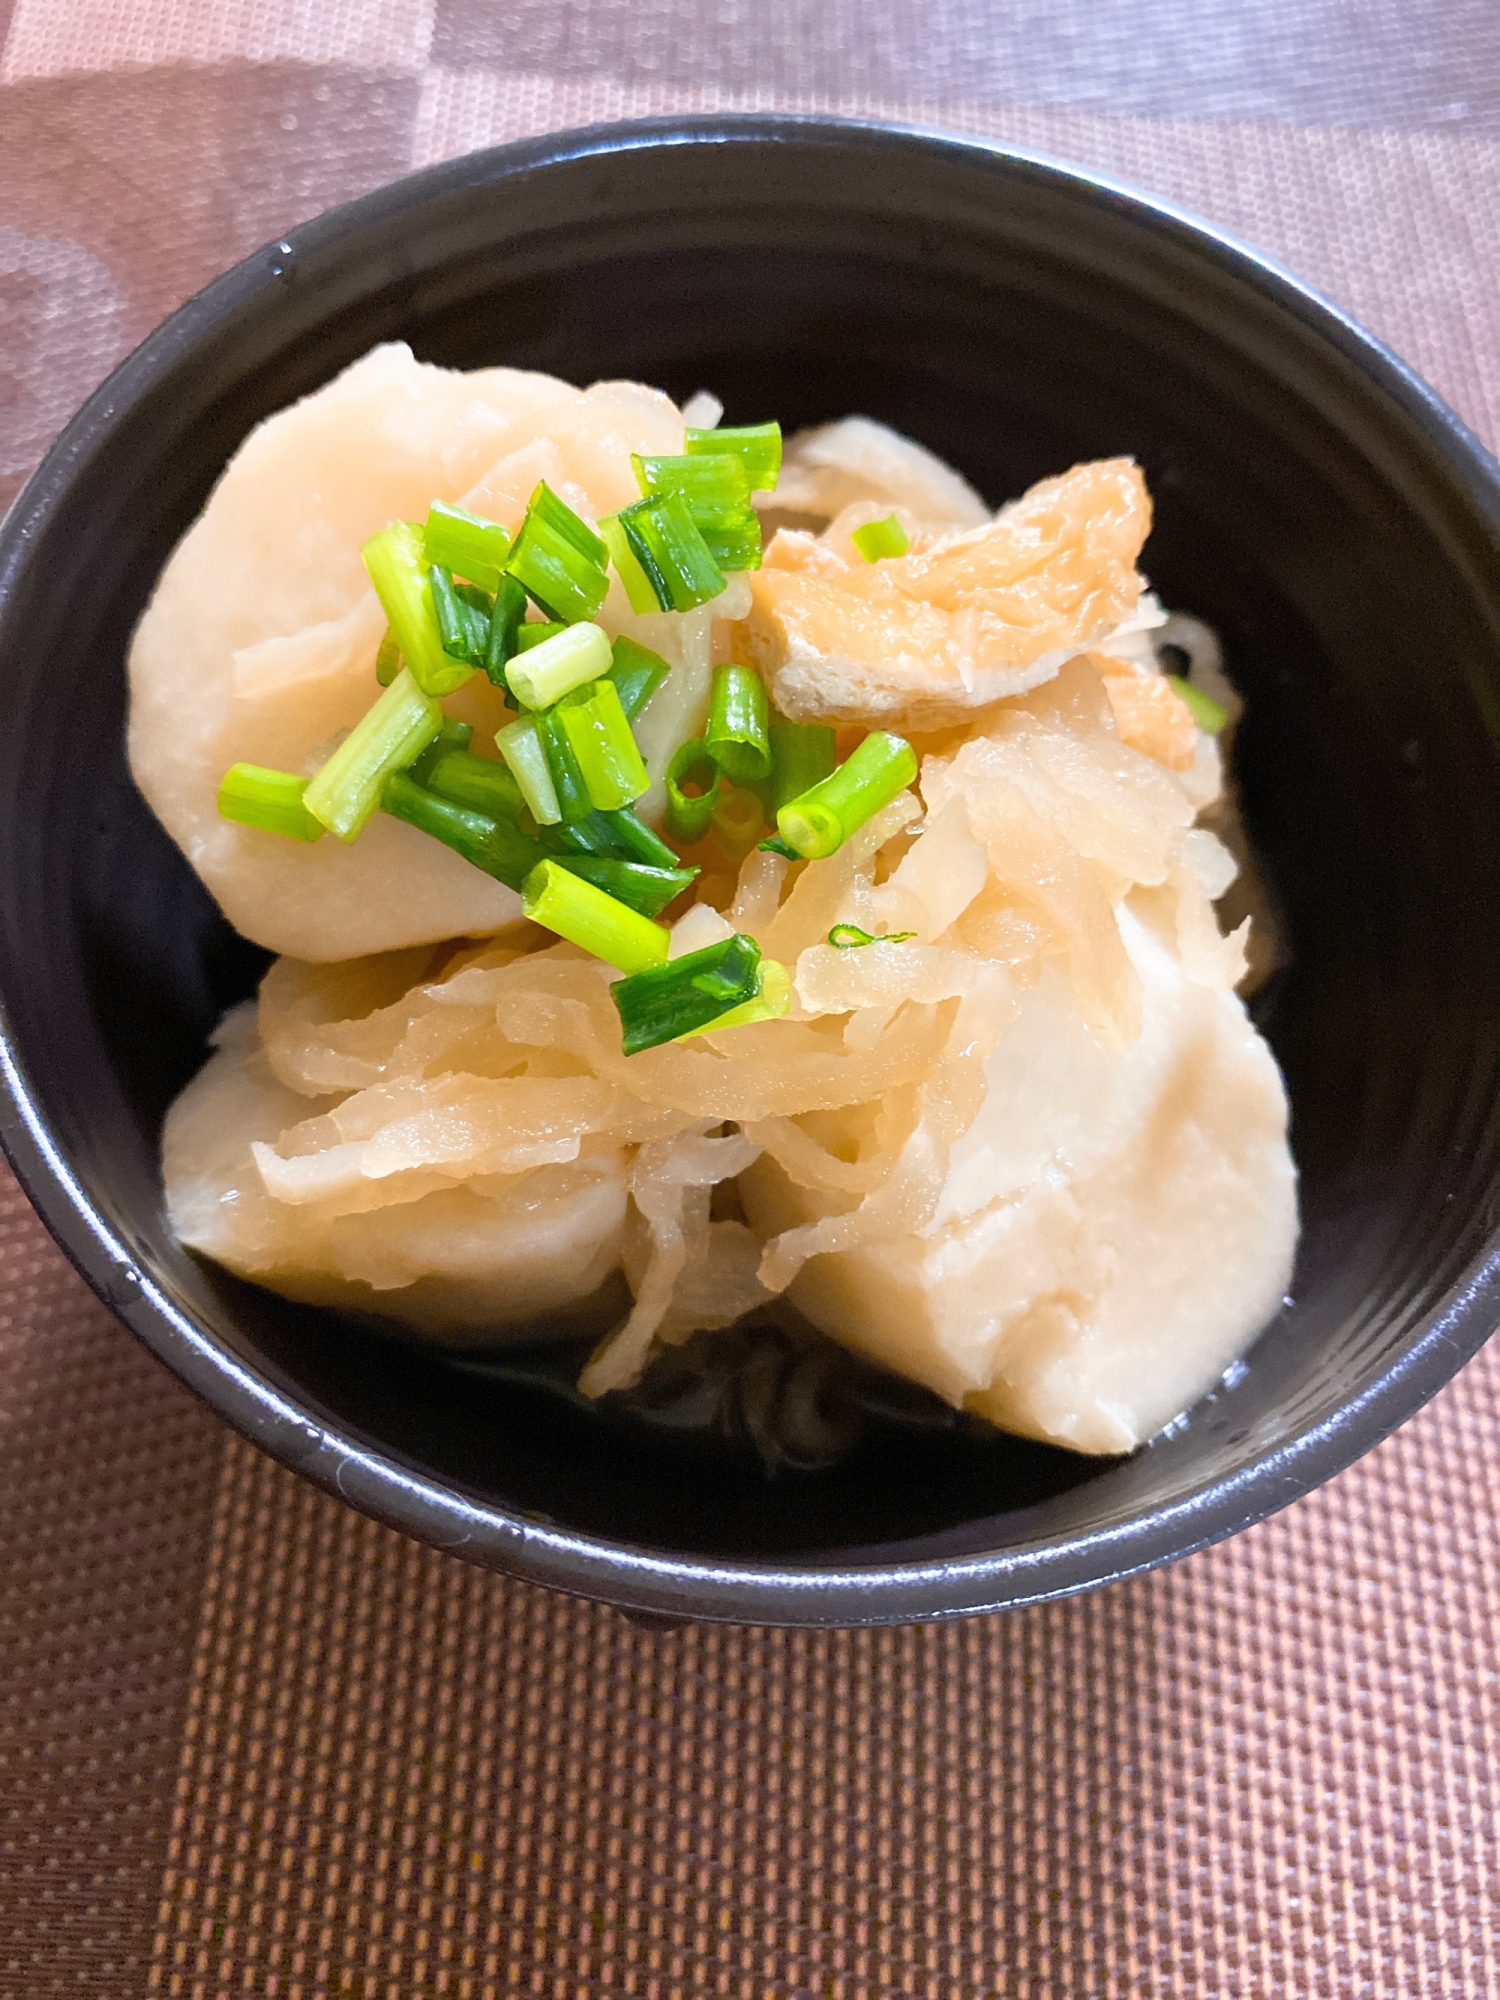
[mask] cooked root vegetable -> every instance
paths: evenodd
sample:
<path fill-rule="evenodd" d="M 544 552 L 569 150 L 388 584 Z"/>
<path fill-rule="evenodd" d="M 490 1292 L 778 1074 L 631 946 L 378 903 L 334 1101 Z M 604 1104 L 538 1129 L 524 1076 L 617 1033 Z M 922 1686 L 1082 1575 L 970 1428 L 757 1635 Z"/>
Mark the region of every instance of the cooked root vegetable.
<path fill-rule="evenodd" d="M 171 1221 L 183 1243 L 282 1293 L 454 1346 L 598 1335 L 581 1384 L 592 1395 L 633 1384 L 661 1345 L 789 1303 L 835 1339 L 1005 1428 L 1091 1453 L 1129 1452 L 1201 1394 L 1242 1351 L 1283 1295 L 1298 1234 L 1282 1080 L 1238 997 L 1248 927 L 1224 937 L 1214 909 L 1237 865 L 1200 817 L 1221 799 L 1221 745 L 1239 712 L 1204 627 L 1189 680 L 1163 673 L 1150 636 L 1165 618 L 1136 568 L 1151 512 L 1140 470 L 1122 458 L 1077 466 L 993 515 L 959 476 L 907 438 L 856 417 L 782 444 L 775 424 L 689 430 L 667 398 L 626 383 L 579 390 L 505 369 L 455 376 L 385 347 L 250 437 L 168 565 L 132 645 L 131 763 L 148 798 L 239 929 L 283 954 L 168 1117 L 163 1160 Z"/>

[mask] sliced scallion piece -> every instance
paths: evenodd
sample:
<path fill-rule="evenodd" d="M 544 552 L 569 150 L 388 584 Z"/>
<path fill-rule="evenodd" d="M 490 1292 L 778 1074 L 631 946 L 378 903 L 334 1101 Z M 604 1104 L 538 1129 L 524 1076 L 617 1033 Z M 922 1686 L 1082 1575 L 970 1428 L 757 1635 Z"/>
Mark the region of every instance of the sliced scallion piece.
<path fill-rule="evenodd" d="M 760 851 L 774 853 L 782 858 L 795 862 L 800 861 L 804 858 L 785 840 L 778 834 L 774 834 L 760 840 L 757 844 Z"/>
<path fill-rule="evenodd" d="M 395 522 L 363 544 L 362 557 L 412 678 L 422 693 L 435 700 L 459 688 L 471 677 L 473 669 L 466 661 L 450 658 L 444 650 L 424 563 L 422 530 L 409 522 Z"/>
<path fill-rule="evenodd" d="M 913 930 L 874 934 L 853 923 L 841 923 L 833 926 L 827 934 L 827 944 L 837 949 L 853 949 L 881 943 L 899 943 L 915 938 L 918 934 Z"/>
<path fill-rule="evenodd" d="M 754 939 L 745 934 L 737 933 L 730 938 L 677 961 L 678 966 L 692 966 L 691 983 L 692 989 L 737 1005 L 749 997 L 757 978 L 760 956 L 759 946 Z"/>
<path fill-rule="evenodd" d="M 462 660 L 472 667 L 483 665 L 488 651 L 490 636 L 489 604 L 483 593 L 470 585 L 455 585 L 450 574 L 443 566 L 435 564 L 430 568 L 428 582 L 443 648 L 450 658 Z"/>
<path fill-rule="evenodd" d="M 699 522 L 700 531 L 715 561 L 724 573 L 759 569 L 763 558 L 762 538 L 759 518 L 753 508 L 748 508 L 735 518 L 714 522 Z"/>
<path fill-rule="evenodd" d="M 1216 736 L 1222 732 L 1228 721 L 1228 711 L 1211 697 L 1182 676 L 1167 674 L 1165 678 L 1188 707 L 1199 728 L 1210 735 Z"/>
<path fill-rule="evenodd" d="M 383 809 L 442 842 L 475 866 L 516 891 L 546 854 L 538 842 L 525 835 L 514 820 L 498 818 L 434 794 L 401 771 L 387 780 L 382 801 Z"/>
<path fill-rule="evenodd" d="M 773 802 L 776 809 L 810 789 L 832 773 L 836 766 L 836 730 L 829 725 L 790 722 L 778 719 L 769 723 L 773 781 Z"/>
<path fill-rule="evenodd" d="M 865 738 L 846 761 L 827 778 L 777 810 L 777 831 L 803 858 L 818 859 L 832 855 L 851 834 L 916 780 L 918 759 L 906 739 L 878 730 Z"/>
<path fill-rule="evenodd" d="M 744 460 L 732 452 L 702 452 L 672 456 L 645 456 L 633 453 L 631 462 L 643 495 L 677 493 L 687 502 L 696 519 L 700 509 L 712 514 L 734 513 L 750 504 L 751 486 Z"/>
<path fill-rule="evenodd" d="M 377 652 L 375 670 L 377 682 L 382 687 L 389 686 L 401 669 L 403 663 L 400 648 L 393 631 L 388 625 Z"/>
<path fill-rule="evenodd" d="M 538 713 L 536 717 L 538 732 L 554 787 L 563 821 L 572 822 L 586 818 L 594 808 L 583 776 L 556 706 Z"/>
<path fill-rule="evenodd" d="M 542 481 L 533 494 L 523 524 L 508 561 L 507 572 L 517 579 L 550 618 L 570 625 L 593 618 L 607 593 L 608 581 L 603 566 L 609 553 L 604 542 Z"/>
<path fill-rule="evenodd" d="M 523 911 L 530 920 L 553 930 L 571 942 L 631 975 L 666 962 L 671 938 L 665 929 L 596 886 L 569 871 L 561 860 L 551 859 L 541 862 L 527 878 L 522 888 Z"/>
<path fill-rule="evenodd" d="M 439 565 L 494 593 L 510 551 L 511 535 L 499 524 L 441 501 L 431 503 L 424 529 L 424 553 L 428 564 Z"/>
<path fill-rule="evenodd" d="M 687 611 L 720 595 L 726 583 L 685 503 L 675 495 L 661 495 L 632 504 L 616 517 L 624 530 L 629 546 L 652 588 L 661 610 Z"/>
<path fill-rule="evenodd" d="M 594 808 L 605 811 L 622 809 L 647 790 L 651 779 L 627 720 L 615 685 L 611 679 L 600 679 L 573 690 L 559 701 L 555 710 L 572 750 Z"/>
<path fill-rule="evenodd" d="M 656 868 L 676 868 L 679 859 L 673 849 L 648 827 L 628 807 L 616 811 L 591 813 L 584 819 L 559 825 L 550 836 L 558 851 L 641 862 Z"/>
<path fill-rule="evenodd" d="M 673 1041 L 713 1025 L 734 1009 L 758 997 L 761 958 L 759 947 L 752 938 L 738 933 L 725 940 L 651 969 L 639 970 L 610 988 L 621 1021 L 623 1050 L 628 1056 Z"/>
<path fill-rule="evenodd" d="M 601 569 L 607 558 L 607 549 L 599 535 L 542 480 L 534 490 L 528 503 L 528 518 L 538 519 L 568 542 L 593 564 Z"/>
<path fill-rule="evenodd" d="M 690 1030 L 675 1039 L 685 1040 L 697 1035 L 712 1033 L 761 1021 L 782 1018 L 791 1010 L 791 978 L 786 966 L 777 960 L 762 958 L 760 966 L 758 990 L 752 998 L 739 1004 L 702 1027 Z"/>
<path fill-rule="evenodd" d="M 437 761 L 449 752 L 467 751 L 473 735 L 473 726 L 445 716 L 438 734 L 409 767 L 411 776 L 419 783 L 426 784 L 432 769 Z"/>
<path fill-rule="evenodd" d="M 626 858 L 636 859 L 654 866 L 665 867 L 677 865 L 677 858 L 674 852 L 660 836 L 642 822 L 629 807 L 599 815 Z"/>
<path fill-rule="evenodd" d="M 751 487 L 744 461 L 734 453 L 702 453 L 673 456 L 632 456 L 632 464 L 644 495 L 673 495 L 682 500 L 718 566 L 724 571 L 759 568 L 762 556 L 759 521 L 751 502 Z"/>
<path fill-rule="evenodd" d="M 551 640 L 571 628 L 562 621 L 547 620 L 523 622 L 518 626 L 514 651 L 518 653 L 524 653 Z"/>
<path fill-rule="evenodd" d="M 612 665 L 611 642 L 599 626 L 591 623 L 576 623 L 512 659 L 506 672 L 510 689 L 524 706 L 534 710 L 549 707 L 573 689 L 604 677 Z"/>
<path fill-rule="evenodd" d="M 484 667 L 491 642 L 492 617 L 494 602 L 492 594 L 472 583 L 460 581 L 455 584 L 455 594 L 464 610 L 468 631 L 469 657 L 477 667 Z"/>
<path fill-rule="evenodd" d="M 637 614 L 655 614 L 661 607 L 654 586 L 634 553 L 620 517 L 617 513 L 599 521 L 599 531 L 607 544 L 611 561 L 619 577 L 632 610 Z"/>
<path fill-rule="evenodd" d="M 514 775 L 506 764 L 470 753 L 466 748 L 451 748 L 432 758 L 425 757 L 413 768 L 412 775 L 438 796 L 498 819 L 518 821 L 527 804 Z"/>
<path fill-rule="evenodd" d="M 556 857 L 560 865 L 647 917 L 655 918 L 697 878 L 698 869 L 664 868 L 615 857 L 576 854 Z"/>
<path fill-rule="evenodd" d="M 682 744 L 670 760 L 666 782 L 666 823 L 668 834 L 685 845 L 692 845 L 706 834 L 713 812 L 721 775 L 701 738 Z M 695 787 L 691 794 L 682 788 L 688 785 Z"/>
<path fill-rule="evenodd" d="M 384 784 L 393 772 L 406 768 L 440 732 L 445 718 L 438 702 L 424 694 L 410 667 L 403 669 L 309 783 L 304 796 L 305 809 L 347 843 L 353 841 L 379 805 Z"/>
<path fill-rule="evenodd" d="M 607 677 L 615 684 L 626 719 L 633 724 L 644 710 L 670 671 L 669 663 L 658 654 L 628 636 L 622 635 L 613 642 L 611 668 Z"/>
<path fill-rule="evenodd" d="M 561 857 L 574 855 L 621 859 L 636 858 L 621 846 L 610 827 L 610 817 L 597 811 L 592 811 L 581 819 L 563 822 L 548 831 L 549 850 Z M 677 854 L 669 849 L 670 860 L 660 865 L 676 866 Z"/>
<path fill-rule="evenodd" d="M 714 667 L 710 713 L 704 737 L 708 753 L 727 775 L 742 782 L 762 779 L 772 771 L 772 756 L 768 725 L 768 703 L 764 680 L 756 670 L 733 661 Z"/>
<path fill-rule="evenodd" d="M 761 425 L 707 429 L 688 428 L 685 435 L 685 451 L 689 454 L 718 454 L 732 452 L 740 457 L 745 467 L 752 490 L 772 490 L 776 487 L 782 460 L 782 436 L 779 423 L 772 422 Z"/>
<path fill-rule="evenodd" d="M 293 774 L 245 763 L 236 763 L 225 774 L 218 793 L 218 809 L 221 816 L 236 823 L 311 843 L 320 839 L 327 828 L 304 808 L 303 800 L 309 780 Z"/>
<path fill-rule="evenodd" d="M 882 559 L 903 556 L 909 552 L 910 540 L 896 515 L 893 511 L 889 516 L 854 529 L 851 533 L 851 540 L 867 562 L 872 563 Z"/>
<path fill-rule="evenodd" d="M 526 715 L 497 732 L 495 741 L 506 766 L 516 781 L 526 806 L 539 826 L 556 825 L 563 816 L 534 715 Z"/>
<path fill-rule="evenodd" d="M 524 589 L 512 576 L 504 575 L 499 578 L 490 621 L 490 637 L 483 664 L 490 683 L 508 690 L 507 665 L 517 650 L 528 601 Z"/>

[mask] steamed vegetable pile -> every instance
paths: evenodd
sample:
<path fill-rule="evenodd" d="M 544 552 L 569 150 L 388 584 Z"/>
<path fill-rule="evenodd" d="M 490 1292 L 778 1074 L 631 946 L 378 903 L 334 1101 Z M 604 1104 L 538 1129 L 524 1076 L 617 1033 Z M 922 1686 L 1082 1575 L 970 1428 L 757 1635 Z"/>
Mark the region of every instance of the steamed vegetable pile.
<path fill-rule="evenodd" d="M 786 970 L 742 932 L 668 964 L 670 933 L 655 920 L 699 875 L 630 809 L 651 782 L 632 727 L 671 669 L 662 657 L 625 635 L 612 641 L 596 622 L 614 564 L 634 612 L 686 612 L 721 596 L 728 572 L 760 567 L 763 545 L 751 492 L 774 489 L 783 454 L 780 427 L 687 429 L 683 455 L 631 455 L 643 498 L 591 527 L 542 480 L 533 491 L 519 532 L 437 500 L 422 523 L 394 522 L 365 543 L 361 556 L 388 621 L 375 666 L 384 691 L 311 779 L 242 762 L 220 784 L 219 811 L 227 820 L 311 843 L 330 831 L 352 844 L 378 809 L 409 823 L 520 894 L 525 915 L 628 975 L 612 987 L 627 1055 L 700 1033 L 785 1015 L 791 994 Z M 675 750 L 667 771 L 667 831 L 689 847 L 717 826 L 734 845 L 746 845 L 773 816 L 776 832 L 762 844 L 792 860 L 824 859 L 915 780 L 918 762 L 904 738 L 874 731 L 840 764 L 831 727 L 772 719 L 763 679 L 753 667 L 730 660 L 716 667 L 706 733 Z M 441 702 L 481 671 L 519 714 L 494 736 L 501 763 L 471 753 L 472 725 L 446 718 Z M 855 532 L 868 561 L 904 553 L 910 543 L 894 514 Z"/>

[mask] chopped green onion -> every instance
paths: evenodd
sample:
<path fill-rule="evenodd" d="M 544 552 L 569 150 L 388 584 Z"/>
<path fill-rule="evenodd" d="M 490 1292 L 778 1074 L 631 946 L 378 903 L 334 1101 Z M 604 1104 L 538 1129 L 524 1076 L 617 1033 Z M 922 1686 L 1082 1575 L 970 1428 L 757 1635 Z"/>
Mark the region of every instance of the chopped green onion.
<path fill-rule="evenodd" d="M 713 671 L 711 705 L 705 736 L 708 753 L 728 776 L 743 781 L 765 778 L 773 767 L 768 725 L 768 703 L 764 680 L 755 669 L 732 662 L 719 665 Z"/>
<path fill-rule="evenodd" d="M 556 713 L 577 763 L 593 807 L 605 811 L 622 809 L 650 787 L 649 773 L 626 718 L 614 682 L 603 678 L 572 691 L 557 704 Z"/>
<path fill-rule="evenodd" d="M 594 618 L 608 591 L 608 581 L 603 570 L 538 514 L 527 514 L 506 571 L 517 580 L 551 620 L 571 624 Z"/>
<path fill-rule="evenodd" d="M 590 813 L 585 819 L 560 824 L 551 836 L 559 849 L 602 857 L 639 861 L 658 868 L 675 868 L 679 860 L 673 849 L 654 832 L 643 824 L 630 808 L 615 811 Z"/>
<path fill-rule="evenodd" d="M 454 747 L 442 751 L 434 758 L 423 757 L 413 768 L 411 775 L 438 796 L 498 819 L 517 821 L 528 805 L 514 775 L 506 764 L 470 753 L 466 748 Z"/>
<path fill-rule="evenodd" d="M 510 550 L 511 536 L 502 525 L 440 501 L 434 501 L 429 510 L 424 531 L 424 555 L 429 564 L 445 567 L 491 592 L 496 590 Z"/>
<path fill-rule="evenodd" d="M 545 830 L 549 851 L 560 858 L 575 855 L 622 859 L 634 858 L 621 848 L 610 829 L 608 816 L 592 810 L 580 819 L 561 822 Z M 671 857 L 669 865 L 676 866 L 678 856 L 669 849 Z"/>
<path fill-rule="evenodd" d="M 608 583 L 603 567 L 609 554 L 606 543 L 542 480 L 532 494 L 523 524 L 507 563 L 507 572 L 517 579 L 550 618 L 568 624 L 592 619 L 607 593 Z"/>
<path fill-rule="evenodd" d="M 873 934 L 852 923 L 840 923 L 832 927 L 827 935 L 827 943 L 837 949 L 853 949 L 875 944 L 904 942 L 916 937 L 917 933 L 911 930 L 892 933 Z"/>
<path fill-rule="evenodd" d="M 600 627 L 591 623 L 576 623 L 511 660 L 506 676 L 511 690 L 523 705 L 533 710 L 549 707 L 572 689 L 605 676 L 613 663 L 610 641 Z"/>
<path fill-rule="evenodd" d="M 489 604 L 487 599 L 471 585 L 455 585 L 449 572 L 440 565 L 432 565 L 428 580 L 443 648 L 450 658 L 463 660 L 471 666 L 483 665 L 489 648 L 490 636 Z"/>
<path fill-rule="evenodd" d="M 757 843 L 759 850 L 772 853 L 794 862 L 804 859 L 793 846 L 778 834 L 773 834 Z"/>
<path fill-rule="evenodd" d="M 539 843 L 525 835 L 513 819 L 501 819 L 433 794 L 402 771 L 388 779 L 381 804 L 386 812 L 413 825 L 458 852 L 467 861 L 516 891 L 545 856 Z"/>
<path fill-rule="evenodd" d="M 483 664 L 491 683 L 508 691 L 507 664 L 520 647 L 520 638 L 528 602 L 524 589 L 512 576 L 502 575 L 498 583 L 491 615 L 489 641 Z"/>
<path fill-rule="evenodd" d="M 820 859 L 835 853 L 843 841 L 917 779 L 917 758 L 903 738 L 881 731 L 872 732 L 830 776 L 778 809 L 777 830 L 803 858 Z"/>
<path fill-rule="evenodd" d="M 654 866 L 677 865 L 677 856 L 661 835 L 641 821 L 633 809 L 626 808 L 616 812 L 602 815 L 611 834 L 630 859 L 640 860 Z M 673 857 L 670 865 L 665 858 L 669 855 Z"/>
<path fill-rule="evenodd" d="M 696 516 L 699 508 L 715 513 L 737 511 L 749 504 L 751 491 L 748 472 L 742 459 L 729 451 L 706 452 L 676 456 L 644 456 L 632 453 L 631 462 L 643 495 L 675 493 L 684 499 Z"/>
<path fill-rule="evenodd" d="M 684 503 L 715 561 L 723 570 L 759 568 L 762 555 L 759 521 L 752 506 L 749 477 L 743 460 L 733 453 L 703 453 L 690 455 L 645 457 L 632 454 L 632 463 L 644 496 L 674 495 Z"/>
<path fill-rule="evenodd" d="M 309 783 L 304 798 L 305 809 L 347 843 L 353 841 L 379 805 L 384 784 L 393 772 L 406 768 L 440 732 L 445 718 L 439 704 L 425 695 L 408 666 L 360 720 Z"/>
<path fill-rule="evenodd" d="M 737 933 L 730 938 L 677 961 L 678 966 L 694 965 L 690 983 L 693 990 L 737 1004 L 749 997 L 757 980 L 760 953 L 758 943 L 748 935 Z"/>
<path fill-rule="evenodd" d="M 617 515 L 631 550 L 652 587 L 657 603 L 664 610 L 687 611 L 720 595 L 726 582 L 684 502 L 675 495 L 662 495 L 634 503 Z"/>
<path fill-rule="evenodd" d="M 754 842 L 765 820 L 765 815 L 761 800 L 753 791 L 726 783 L 716 794 L 711 822 L 714 831 L 732 854 L 746 848 Z"/>
<path fill-rule="evenodd" d="M 535 717 L 527 714 L 496 733 L 495 741 L 506 766 L 516 781 L 527 808 L 539 826 L 554 825 L 563 817 Z"/>
<path fill-rule="evenodd" d="M 630 975 L 666 963 L 670 940 L 668 931 L 617 899 L 571 872 L 560 860 L 544 860 L 528 876 L 522 888 L 523 911 L 530 920 L 548 928 Z"/>
<path fill-rule="evenodd" d="M 224 776 L 218 794 L 219 815 L 233 822 L 312 843 L 321 838 L 326 829 L 321 821 L 305 810 L 303 800 L 309 780 L 293 774 L 245 763 L 236 763 Z"/>
<path fill-rule="evenodd" d="M 599 521 L 599 531 L 607 544 L 611 561 L 625 590 L 632 611 L 638 614 L 654 614 L 661 609 L 655 589 L 632 549 L 628 536 L 617 513 Z"/>
<path fill-rule="evenodd" d="M 531 621 L 522 623 L 518 626 L 514 652 L 523 653 L 549 641 L 570 629 L 569 625 L 560 621 Z"/>
<path fill-rule="evenodd" d="M 491 642 L 494 599 L 491 593 L 470 582 L 459 581 L 454 584 L 455 595 L 464 610 L 468 631 L 470 657 L 477 666 L 484 667 Z"/>
<path fill-rule="evenodd" d="M 810 789 L 832 773 L 836 766 L 836 730 L 829 725 L 788 722 L 778 718 L 769 725 L 773 780 L 773 800 L 775 810 Z"/>
<path fill-rule="evenodd" d="M 628 1056 L 674 1040 L 717 1023 L 725 1014 L 758 996 L 761 955 L 753 938 L 738 933 L 726 940 L 647 970 L 640 970 L 612 986 L 611 993 L 621 1020 L 623 1050 Z"/>
<path fill-rule="evenodd" d="M 431 770 L 440 758 L 452 751 L 467 751 L 473 735 L 473 726 L 445 716 L 438 734 L 414 761 L 410 767 L 410 774 L 418 783 L 427 784 Z"/>
<path fill-rule="evenodd" d="M 619 858 L 591 855 L 566 855 L 557 857 L 559 865 L 648 917 L 654 918 L 691 884 L 699 873 L 698 869 L 664 868 Z"/>
<path fill-rule="evenodd" d="M 388 687 L 402 668 L 402 657 L 399 645 L 391 628 L 387 626 L 376 655 L 375 671 L 378 684 L 383 687 Z"/>
<path fill-rule="evenodd" d="M 422 557 L 423 532 L 409 522 L 395 522 L 368 540 L 362 547 L 362 558 L 413 680 L 423 694 L 435 699 L 456 690 L 470 678 L 473 670 L 466 662 L 451 658 L 445 653 Z"/>
<path fill-rule="evenodd" d="M 759 517 L 752 508 L 747 508 L 740 516 L 717 523 L 699 523 L 705 543 L 718 566 L 726 573 L 758 569 L 762 565 L 763 549 Z"/>
<path fill-rule="evenodd" d="M 670 835 L 685 845 L 691 845 L 704 836 L 712 818 L 720 774 L 702 739 L 695 739 L 681 745 L 669 763 L 666 781 L 666 826 Z M 696 795 L 688 795 L 681 787 L 692 782 L 698 789 Z"/>
<path fill-rule="evenodd" d="M 607 559 L 607 547 L 596 532 L 542 480 L 535 488 L 528 503 L 527 518 L 539 520 L 566 541 L 592 564 L 602 569 Z"/>
<path fill-rule="evenodd" d="M 765 1020 L 782 1018 L 791 1010 L 791 978 L 785 965 L 776 960 L 763 958 L 760 965 L 758 990 L 754 996 L 699 1028 L 691 1029 L 675 1039 L 685 1040 L 701 1034 L 712 1033 Z"/>
<path fill-rule="evenodd" d="M 702 429 L 688 428 L 685 437 L 685 453 L 717 455 L 732 452 L 742 459 L 752 489 L 763 491 L 775 489 L 782 461 L 782 437 L 779 423 L 771 422 L 755 426 Z"/>
<path fill-rule="evenodd" d="M 867 562 L 872 563 L 882 559 L 903 556 L 909 552 L 910 540 L 896 515 L 893 511 L 889 516 L 854 529 L 851 533 L 852 542 Z"/>
<path fill-rule="evenodd" d="M 571 823 L 588 817 L 594 809 L 585 781 L 556 706 L 538 713 L 536 720 L 540 737 L 564 822 Z"/>
<path fill-rule="evenodd" d="M 639 860 L 654 866 L 676 866 L 677 860 L 675 853 L 660 836 L 644 824 L 630 807 L 600 815 L 627 858 Z"/>
<path fill-rule="evenodd" d="M 1168 674 L 1164 677 L 1188 707 L 1200 729 L 1213 736 L 1220 734 L 1228 722 L 1228 710 L 1184 677 Z"/>
<path fill-rule="evenodd" d="M 670 664 L 658 654 L 628 636 L 621 636 L 613 642 L 611 668 L 607 677 L 615 684 L 626 719 L 633 725 L 670 672 Z"/>

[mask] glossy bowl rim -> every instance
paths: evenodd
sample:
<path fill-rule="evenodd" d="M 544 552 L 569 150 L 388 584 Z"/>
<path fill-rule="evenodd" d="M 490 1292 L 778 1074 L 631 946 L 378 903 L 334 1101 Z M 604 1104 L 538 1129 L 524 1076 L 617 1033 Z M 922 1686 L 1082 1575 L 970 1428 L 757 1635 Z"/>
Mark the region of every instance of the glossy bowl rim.
<path fill-rule="evenodd" d="M 1404 1351 L 1327 1417 L 1246 1465 L 1123 1522 L 964 1556 L 863 1566 L 684 1558 L 578 1533 L 473 1499 L 383 1452 L 350 1444 L 305 1406 L 235 1359 L 143 1275 L 50 1137 L 0 997 L 0 1144 L 43 1221 L 83 1278 L 146 1347 L 241 1434 L 326 1490 L 417 1539 L 535 1583 L 578 1593 L 652 1618 L 816 1627 L 900 1623 L 1003 1609 L 1072 1594 L 1188 1555 L 1270 1515 L 1348 1466 L 1427 1402 L 1483 1344 L 1500 1319 L 1500 1229 L 1495 1230 Z M 1189 211 L 1098 172 L 1015 147 L 909 124 L 807 114 L 733 113 L 659 117 L 555 133 L 496 146 L 417 171 L 289 230 L 281 242 L 305 254 L 463 187 L 519 178 L 582 158 L 686 145 L 802 142 L 943 154 L 1103 200 L 1219 267 L 1299 320 L 1388 396 L 1424 436 L 1464 501 L 1500 529 L 1500 466 L 1429 384 L 1348 314 L 1274 261 Z M 268 244 L 212 281 L 145 338 L 72 418 L 0 523 L 0 628 L 29 546 L 134 397 L 251 299 L 278 282 Z"/>

